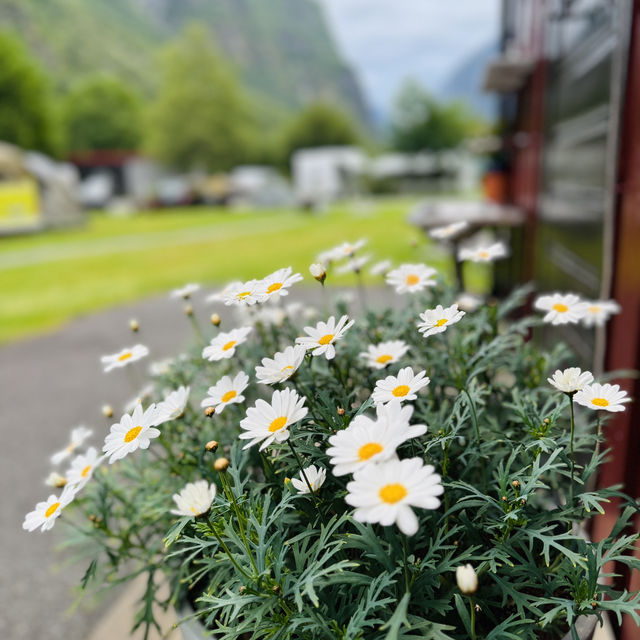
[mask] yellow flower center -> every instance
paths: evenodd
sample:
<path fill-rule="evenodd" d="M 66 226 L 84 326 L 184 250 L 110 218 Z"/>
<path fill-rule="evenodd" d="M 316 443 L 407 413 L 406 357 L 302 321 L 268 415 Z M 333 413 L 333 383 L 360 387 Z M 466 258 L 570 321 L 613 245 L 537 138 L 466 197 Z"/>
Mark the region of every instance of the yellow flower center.
<path fill-rule="evenodd" d="M 478 252 L 478 256 L 482 259 L 488 259 L 490 256 L 489 252 L 484 250 L 482 250 Z"/>
<path fill-rule="evenodd" d="M 378 443 L 374 442 L 370 442 L 362 446 L 358 451 L 358 457 L 360 461 L 365 461 L 369 459 L 373 456 L 383 451 L 383 446 Z"/>
<path fill-rule="evenodd" d="M 448 320 L 445 318 L 441 318 L 443 319 L 439 319 L 435 324 L 435 326 L 440 327 L 447 323 Z"/>
<path fill-rule="evenodd" d="M 195 515 L 198 515 L 198 513 L 196 509 L 192 506 L 190 508 L 191 512 Z"/>
<path fill-rule="evenodd" d="M 279 282 L 277 282 L 270 285 L 267 290 L 267 293 L 271 293 L 276 291 L 282 288 L 283 284 Z"/>
<path fill-rule="evenodd" d="M 54 502 L 45 512 L 45 517 L 48 518 L 54 514 L 59 507 L 60 506 L 60 502 Z"/>
<path fill-rule="evenodd" d="M 68 453 L 72 453 L 75 448 L 75 443 L 70 443 L 66 449 L 66 450 Z"/>
<path fill-rule="evenodd" d="M 326 334 L 317 341 L 321 345 L 326 345 L 330 343 L 333 339 L 334 338 L 334 334 Z"/>
<path fill-rule="evenodd" d="M 381 364 L 385 364 L 394 358 L 393 357 L 393 356 L 388 354 L 384 354 L 379 356 L 375 361 Z"/>
<path fill-rule="evenodd" d="M 88 465 L 82 470 L 81 475 L 81 477 L 85 478 L 88 475 L 92 468 L 92 465 Z"/>
<path fill-rule="evenodd" d="M 138 436 L 142 429 L 142 426 L 137 426 L 133 428 L 132 428 L 126 433 L 124 438 L 124 442 L 128 443 L 132 441 Z"/>
<path fill-rule="evenodd" d="M 286 424 L 287 420 L 286 416 L 280 416 L 272 421 L 269 427 L 269 432 L 274 432 L 279 430 L 283 428 Z"/>
<path fill-rule="evenodd" d="M 560 313 L 564 313 L 568 311 L 569 307 L 568 306 L 561 303 L 557 303 L 553 305 L 552 309 Z"/>
<path fill-rule="evenodd" d="M 410 391 L 410 387 L 406 385 L 398 385 L 397 387 L 393 389 L 392 394 L 396 397 L 402 397 L 406 396 L 409 392 Z"/>
<path fill-rule="evenodd" d="M 245 291 L 237 294 L 237 297 L 241 299 L 243 299 L 251 294 L 251 291 Z"/>
<path fill-rule="evenodd" d="M 285 373 L 284 372 L 289 370 L 293 370 L 293 366 L 291 365 L 287 365 L 281 369 L 281 373 Z"/>
<path fill-rule="evenodd" d="M 222 402 L 226 403 L 237 396 L 237 394 L 235 390 L 230 390 L 223 394 L 222 399 L 221 397 Z"/>
<path fill-rule="evenodd" d="M 132 357 L 132 353 L 130 352 L 126 352 L 121 355 L 118 358 L 119 361 L 125 361 L 131 358 Z"/>
<path fill-rule="evenodd" d="M 593 398 L 591 402 L 596 406 L 605 407 L 609 406 L 609 401 L 603 398 Z"/>
<path fill-rule="evenodd" d="M 593 306 L 588 307 L 588 312 L 591 313 L 599 313 L 602 307 L 595 305 Z"/>
<path fill-rule="evenodd" d="M 386 485 L 379 490 L 379 496 L 383 502 L 390 504 L 395 504 L 406 496 L 408 492 L 404 485 L 396 483 Z"/>
<path fill-rule="evenodd" d="M 223 351 L 227 351 L 234 347 L 237 343 L 237 341 L 233 340 L 225 344 L 222 348 Z"/>
<path fill-rule="evenodd" d="M 405 280 L 406 284 L 410 286 L 413 285 L 417 284 L 420 280 L 419 276 L 415 274 L 411 274 L 407 275 Z"/>

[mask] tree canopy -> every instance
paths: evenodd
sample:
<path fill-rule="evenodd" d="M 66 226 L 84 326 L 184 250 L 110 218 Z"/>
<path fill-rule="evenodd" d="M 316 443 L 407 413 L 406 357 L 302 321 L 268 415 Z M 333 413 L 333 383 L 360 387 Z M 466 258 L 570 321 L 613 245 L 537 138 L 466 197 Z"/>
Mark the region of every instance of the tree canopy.
<path fill-rule="evenodd" d="M 68 151 L 81 151 L 101 149 L 136 150 L 141 142 L 142 113 L 140 99 L 137 94 L 121 80 L 111 75 L 100 74 L 87 78 L 75 86 L 66 97 L 63 108 L 66 131 L 66 140 Z"/>
<path fill-rule="evenodd" d="M 19 41 L 7 33 L 0 32 L 0 140 L 12 143 L 26 149 L 38 150 L 49 153 L 57 152 L 59 144 L 59 126 L 56 120 L 49 87 L 45 77 L 37 63 L 28 54 Z"/>
<path fill-rule="evenodd" d="M 284 133 L 283 150 L 287 160 L 296 149 L 325 146 L 358 144 L 360 137 L 356 128 L 349 116 L 337 107 L 324 103 L 313 103 L 305 109 L 293 120 Z"/>
<path fill-rule="evenodd" d="M 243 92 L 233 69 L 217 49 L 208 33 L 200 27 L 191 27 L 176 41 L 164 49 L 161 56 L 162 78 L 159 94 L 151 108 L 147 132 L 147 147 L 150 154 L 160 161 L 179 169 L 204 168 L 214 171 L 228 169 L 246 160 L 256 142 L 258 134 L 248 98 Z"/>
<path fill-rule="evenodd" d="M 467 137 L 479 131 L 482 127 L 482 123 L 463 103 L 455 102 L 445 103 L 438 101 L 414 81 L 409 81 L 403 87 L 397 97 L 392 116 L 392 137 L 394 147 L 401 151 L 414 152 L 425 150 L 437 151 L 456 147 Z"/>

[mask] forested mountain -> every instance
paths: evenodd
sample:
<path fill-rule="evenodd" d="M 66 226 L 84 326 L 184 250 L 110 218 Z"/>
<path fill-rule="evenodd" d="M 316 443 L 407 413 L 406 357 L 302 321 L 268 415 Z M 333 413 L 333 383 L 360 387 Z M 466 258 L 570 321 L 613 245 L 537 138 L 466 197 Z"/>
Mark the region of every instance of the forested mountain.
<path fill-rule="evenodd" d="M 83 75 L 100 70 L 112 71 L 138 85 L 143 93 L 150 93 L 158 80 L 156 51 L 194 21 L 205 26 L 222 50 L 236 66 L 246 87 L 275 108 L 293 109 L 315 100 L 324 100 L 340 104 L 361 119 L 365 113 L 364 102 L 353 73 L 337 52 L 321 10 L 314 0 L 0 0 L 0 28 L 17 34 L 51 74 L 56 87 L 63 90 Z"/>

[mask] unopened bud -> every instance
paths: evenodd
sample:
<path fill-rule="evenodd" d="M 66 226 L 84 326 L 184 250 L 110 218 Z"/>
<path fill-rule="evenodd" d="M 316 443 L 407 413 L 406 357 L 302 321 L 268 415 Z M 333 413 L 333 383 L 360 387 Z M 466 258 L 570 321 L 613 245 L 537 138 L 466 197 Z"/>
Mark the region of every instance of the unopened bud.
<path fill-rule="evenodd" d="M 504 502 L 507 502 L 508 499 L 507 496 L 502 496 L 501 500 Z"/>
<path fill-rule="evenodd" d="M 214 452 L 217 451 L 218 447 L 219 446 L 217 441 L 213 440 L 206 442 L 205 449 L 210 452 Z"/>
<path fill-rule="evenodd" d="M 103 405 L 102 410 L 103 415 L 107 418 L 111 418 L 112 417 L 114 413 L 113 408 L 109 405 Z"/>
<path fill-rule="evenodd" d="M 139 328 L 139 322 L 135 319 L 131 319 L 129 322 L 129 326 L 132 332 L 138 332 Z"/>
<path fill-rule="evenodd" d="M 192 316 L 193 314 L 193 308 L 191 304 L 187 304 L 184 308 L 184 311 L 187 316 Z"/>
<path fill-rule="evenodd" d="M 238 591 L 240 595 L 241 594 L 244 594 L 246 590 L 246 588 L 243 584 L 242 586 L 240 586 Z"/>
<path fill-rule="evenodd" d="M 479 604 L 475 604 L 475 610 L 476 612 L 480 612 L 481 610 L 481 608 Z"/>
<path fill-rule="evenodd" d="M 214 469 L 217 471 L 224 471 L 228 468 L 229 464 L 229 460 L 225 457 L 221 457 L 221 458 L 216 459 L 214 463 Z"/>
<path fill-rule="evenodd" d="M 273 593 L 279 593 L 280 589 L 281 588 L 277 585 L 274 585 L 272 589 Z"/>
<path fill-rule="evenodd" d="M 550 419 L 549 418 L 545 418 L 543 421 L 544 424 L 547 425 L 550 423 Z"/>
<path fill-rule="evenodd" d="M 220 314 L 214 313 L 210 315 L 210 321 L 213 326 L 219 326 L 221 323 L 221 319 L 219 315 Z"/>
<path fill-rule="evenodd" d="M 513 482 L 512 480 L 512 486 L 516 489 L 520 488 L 520 482 L 518 480 L 514 480 Z"/>
<path fill-rule="evenodd" d="M 345 409 L 341 407 L 339 407 L 338 406 L 337 411 L 338 416 L 344 416 L 345 414 Z"/>
<path fill-rule="evenodd" d="M 205 416 L 210 418 L 211 417 L 215 414 L 215 407 L 211 406 L 205 408 L 204 413 Z"/>
<path fill-rule="evenodd" d="M 310 274 L 318 281 L 321 283 L 324 283 L 326 276 L 326 269 L 322 264 L 318 263 L 310 264 L 309 270 Z"/>
<path fill-rule="evenodd" d="M 467 564 L 463 566 L 458 566 L 456 569 L 456 579 L 458 587 L 463 594 L 469 595 L 475 593 L 478 587 L 478 579 L 475 571 L 471 564 Z"/>

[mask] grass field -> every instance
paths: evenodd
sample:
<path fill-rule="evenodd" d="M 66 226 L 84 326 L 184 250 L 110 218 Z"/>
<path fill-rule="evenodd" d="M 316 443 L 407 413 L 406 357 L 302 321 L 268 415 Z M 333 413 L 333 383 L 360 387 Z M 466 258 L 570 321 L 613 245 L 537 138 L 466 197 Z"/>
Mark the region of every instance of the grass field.
<path fill-rule="evenodd" d="M 364 251 L 379 259 L 390 257 L 394 262 L 424 261 L 451 277 L 452 265 L 446 253 L 429 242 L 421 231 L 404 222 L 413 200 L 383 199 L 365 203 L 340 204 L 321 214 L 304 213 L 284 210 L 242 211 L 214 208 L 175 209 L 142 213 L 127 219 L 109 217 L 101 213 L 90 214 L 86 225 L 80 228 L 36 235 L 0 239 L 0 343 L 55 327 L 77 316 L 166 291 L 191 280 L 213 288 L 234 279 L 261 277 L 277 268 L 290 265 L 302 273 L 309 285 L 308 266 L 319 252 L 345 241 L 366 237 L 370 242 Z M 488 280 L 486 271 L 479 269 L 469 274 L 470 287 L 482 291 Z M 334 278 L 341 284 L 354 284 L 354 276 L 345 275 Z"/>

